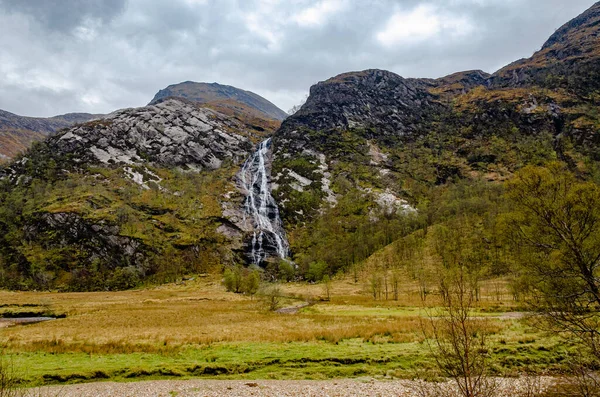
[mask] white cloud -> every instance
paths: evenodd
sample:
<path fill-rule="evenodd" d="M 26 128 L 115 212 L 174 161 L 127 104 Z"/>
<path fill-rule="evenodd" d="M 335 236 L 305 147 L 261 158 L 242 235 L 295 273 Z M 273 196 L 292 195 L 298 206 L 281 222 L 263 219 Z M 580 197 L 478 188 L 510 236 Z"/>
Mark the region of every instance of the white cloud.
<path fill-rule="evenodd" d="M 159 89 L 186 80 L 223 83 L 257 92 L 285 110 L 300 102 L 312 84 L 343 72 L 373 68 L 387 69 L 407 77 L 438 77 L 457 71 L 477 68 L 492 72 L 495 67 L 532 54 L 555 29 L 593 4 L 595 0 L 382 0 L 152 0 L 64 0 L 51 2 L 43 0 L 0 1 L 0 109 L 23 115 L 46 116 L 76 111 L 108 113 L 118 108 L 140 106 L 147 104 Z"/>
<path fill-rule="evenodd" d="M 83 41 L 92 41 L 96 38 L 98 34 L 98 30 L 101 26 L 101 22 L 100 20 L 87 17 L 80 26 L 76 27 L 73 32 L 74 36 Z"/>
<path fill-rule="evenodd" d="M 268 51 L 279 51 L 283 35 L 282 30 L 285 17 L 282 12 L 281 7 L 280 0 L 263 0 L 256 6 L 252 12 L 248 12 L 243 18 L 246 27 L 252 35 L 248 39 L 257 38 L 267 44 L 260 49 Z M 250 49 L 257 46 L 245 46 Z"/>
<path fill-rule="evenodd" d="M 333 15 L 344 9 L 347 5 L 347 1 L 343 0 L 322 0 L 312 6 L 304 9 L 302 11 L 295 15 L 293 19 L 302 27 L 315 27 L 323 25 Z"/>
<path fill-rule="evenodd" d="M 87 93 L 81 96 L 81 101 L 85 104 L 89 106 L 97 106 L 101 104 L 104 102 L 100 95 L 93 93 Z"/>
<path fill-rule="evenodd" d="M 452 38 L 469 34 L 474 30 L 473 24 L 464 16 L 449 14 L 445 14 L 436 7 L 430 4 L 422 4 L 408 12 L 404 11 L 398 11 L 392 15 L 383 29 L 377 33 L 376 37 L 380 44 L 386 47 L 393 47 L 398 45 L 415 43 L 425 41 L 441 35 Z"/>

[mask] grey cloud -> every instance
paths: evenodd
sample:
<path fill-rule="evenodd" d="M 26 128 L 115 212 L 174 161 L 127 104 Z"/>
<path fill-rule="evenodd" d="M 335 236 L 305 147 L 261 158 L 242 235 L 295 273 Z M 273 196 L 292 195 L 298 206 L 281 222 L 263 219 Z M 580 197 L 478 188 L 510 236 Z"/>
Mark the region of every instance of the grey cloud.
<path fill-rule="evenodd" d="M 86 1 L 0 0 L 0 28 L 0 71 L 6 78 L 0 79 L 0 108 L 20 114 L 44 116 L 72 111 L 104 113 L 123 107 L 139 106 L 147 103 L 158 89 L 186 80 L 217 82 L 255 91 L 286 110 L 302 99 L 312 84 L 342 72 L 372 68 L 388 69 L 407 77 L 437 77 L 457 71 L 476 68 L 492 72 L 508 63 L 531 54 L 538 49 L 554 30 L 592 5 L 594 0 L 482 0 L 280 0 L 132 0 Z M 391 16 L 398 12 L 407 12 L 427 3 L 440 19 L 453 18 L 472 27 L 468 34 L 455 37 L 445 34 L 432 35 L 427 40 L 383 46 L 377 39 L 377 34 L 385 28 Z M 321 13 L 301 14 L 308 9 L 328 2 L 330 7 L 321 7 Z"/>
<path fill-rule="evenodd" d="M 63 31 L 67 31 L 81 24 L 84 19 L 90 17 L 106 22 L 118 15 L 123 10 L 126 0 L 104 0 L 100 1 L 96 0 L 0 0 L 0 8 L 10 12 L 15 12 L 30 15 L 40 23 L 50 30 Z"/>

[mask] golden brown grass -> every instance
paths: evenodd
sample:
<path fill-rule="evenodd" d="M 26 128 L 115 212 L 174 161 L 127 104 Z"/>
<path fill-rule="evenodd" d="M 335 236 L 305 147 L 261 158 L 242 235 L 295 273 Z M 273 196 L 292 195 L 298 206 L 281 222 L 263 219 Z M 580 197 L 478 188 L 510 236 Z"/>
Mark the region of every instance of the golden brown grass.
<path fill-rule="evenodd" d="M 325 341 L 336 343 L 345 339 L 361 338 L 367 341 L 413 342 L 421 339 L 421 310 L 414 307 L 418 300 L 417 288 L 406 283 L 401 301 L 375 301 L 365 294 L 363 286 L 348 279 L 341 279 L 333 281 L 331 302 L 321 302 L 294 315 L 287 315 L 268 312 L 259 300 L 226 292 L 217 278 L 208 278 L 182 285 L 167 285 L 151 289 L 120 292 L 73 293 L 29 292 L 0 292 L 0 301 L 6 305 L 37 305 L 53 312 L 67 314 L 66 318 L 29 326 L 3 328 L 2 337 L 10 350 L 28 352 L 46 351 L 51 353 L 82 352 L 93 354 L 142 352 L 166 353 L 187 347 L 197 347 L 219 342 L 296 342 Z M 286 295 L 304 299 L 322 295 L 323 285 L 285 284 L 282 289 Z M 288 299 L 289 306 L 298 302 Z"/>
<path fill-rule="evenodd" d="M 540 113 L 547 112 L 547 102 L 552 102 L 567 106 L 576 100 L 564 90 L 547 90 L 539 88 L 526 88 L 490 89 L 480 86 L 466 93 L 456 97 L 454 102 L 456 110 L 460 112 L 469 112 L 478 111 L 482 104 L 500 103 L 513 106 L 519 111 L 526 107 L 530 106 L 531 97 L 535 97 L 539 103 L 535 111 Z"/>
<path fill-rule="evenodd" d="M 83 293 L 17 292 L 0 291 L 0 311 L 54 312 L 68 317 L 43 323 L 0 329 L 0 343 L 14 362 L 24 382 L 31 385 L 105 379 L 124 380 L 143 377 L 222 376 L 234 378 L 320 379 L 391 374 L 396 377 L 411 377 L 416 367 L 435 372 L 424 336 L 440 313 L 435 307 L 440 298 L 433 294 L 427 298 L 428 310 L 420 302 L 417 284 L 405 275 L 399 300 L 372 300 L 364 282 L 354 283 L 350 276 L 332 280 L 330 301 L 319 300 L 324 294 L 323 284 L 290 283 L 282 285 L 285 306 L 297 306 L 302 300 L 312 298 L 316 303 L 293 314 L 281 314 L 267 311 L 261 299 L 226 292 L 217 276 L 208 276 L 183 285 L 173 284 L 135 291 Z M 486 291 L 475 316 L 491 333 L 499 371 L 513 372 L 525 365 L 541 370 L 560 368 L 561 342 L 528 327 L 522 319 L 500 318 L 502 311 L 512 307 L 509 300 L 497 302 L 491 282 L 487 282 L 482 289 Z"/>

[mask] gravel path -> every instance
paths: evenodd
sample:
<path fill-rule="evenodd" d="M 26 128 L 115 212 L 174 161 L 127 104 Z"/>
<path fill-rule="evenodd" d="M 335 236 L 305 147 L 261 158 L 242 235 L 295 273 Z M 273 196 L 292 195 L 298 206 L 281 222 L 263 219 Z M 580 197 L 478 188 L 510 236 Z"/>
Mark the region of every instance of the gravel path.
<path fill-rule="evenodd" d="M 105 382 L 51 387 L 40 390 L 39 397 L 181 397 L 293 397 L 418 397 L 415 389 L 416 383 L 411 381 L 334 380 L 326 381 L 271 381 L 267 380 L 249 381 L 189 380 L 182 381 L 149 381 L 126 383 Z M 517 391 L 524 385 L 518 385 L 513 381 L 509 385 L 498 390 L 496 396 L 518 396 Z M 550 378 L 544 378 L 543 383 L 547 385 L 553 382 Z"/>
<path fill-rule="evenodd" d="M 403 382 L 363 382 L 352 380 L 328 381 L 227 381 L 210 380 L 188 380 L 184 381 L 148 381 L 128 383 L 115 383 L 109 382 L 62 386 L 45 389 L 43 396 L 78 397 L 166 397 L 176 396 L 181 397 L 195 396 L 206 397 L 220 397 L 224 396 L 239 397 L 286 397 L 349 396 L 364 397 L 411 396 L 407 385 Z"/>

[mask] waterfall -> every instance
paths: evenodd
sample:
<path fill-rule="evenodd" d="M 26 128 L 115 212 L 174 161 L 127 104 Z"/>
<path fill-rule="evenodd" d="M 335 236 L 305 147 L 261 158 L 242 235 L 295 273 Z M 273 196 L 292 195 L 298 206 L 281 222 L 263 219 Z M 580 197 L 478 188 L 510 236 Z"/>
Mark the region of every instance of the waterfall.
<path fill-rule="evenodd" d="M 247 159 L 242 168 L 240 178 L 246 197 L 244 205 L 245 216 L 250 217 L 253 223 L 253 236 L 251 244 L 251 257 L 253 264 L 259 265 L 270 255 L 276 255 L 283 259 L 288 256 L 289 246 L 280 216 L 277 204 L 271 194 L 270 189 L 269 177 L 265 164 L 271 142 L 271 138 L 260 143 L 256 151 Z"/>

